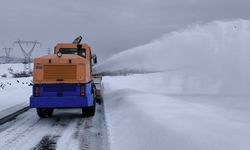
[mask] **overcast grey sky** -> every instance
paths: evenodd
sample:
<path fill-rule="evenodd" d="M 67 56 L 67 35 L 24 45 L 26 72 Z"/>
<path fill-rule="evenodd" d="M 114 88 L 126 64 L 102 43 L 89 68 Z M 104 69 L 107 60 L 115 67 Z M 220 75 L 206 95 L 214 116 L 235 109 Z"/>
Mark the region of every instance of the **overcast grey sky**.
<path fill-rule="evenodd" d="M 250 0 L 129 0 L 50 0 L 0 0 L 0 48 L 13 46 L 13 41 L 18 39 L 25 40 L 37 40 L 42 43 L 42 47 L 37 49 L 36 54 L 45 54 L 47 47 L 52 47 L 58 42 L 71 42 L 77 36 L 83 34 L 86 42 L 88 42 L 94 51 L 99 57 L 102 60 L 117 52 L 147 43 L 162 36 L 162 35 L 194 23 L 204 23 L 216 20 L 226 20 L 242 18 L 243 19 L 250 19 Z M 19 51 L 19 47 L 15 47 L 15 51 Z M 0 55 L 4 55 L 2 50 Z M 20 53 L 15 55 L 21 56 Z"/>

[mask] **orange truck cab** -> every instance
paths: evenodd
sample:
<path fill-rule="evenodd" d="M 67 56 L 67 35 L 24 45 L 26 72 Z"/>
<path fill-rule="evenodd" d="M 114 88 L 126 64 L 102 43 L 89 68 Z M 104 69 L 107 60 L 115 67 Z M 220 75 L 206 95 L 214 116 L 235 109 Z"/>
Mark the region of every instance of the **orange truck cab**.
<path fill-rule="evenodd" d="M 55 46 L 54 50 L 54 54 L 44 56 L 40 57 L 34 59 L 33 86 L 33 93 L 30 99 L 30 108 L 37 108 L 37 112 L 38 116 L 43 118 L 52 116 L 54 108 L 82 108 L 82 112 L 84 116 L 93 116 L 95 113 L 95 107 L 96 103 L 95 96 L 95 86 L 92 79 L 91 73 L 93 64 L 97 63 L 97 59 L 96 55 L 91 55 L 91 48 L 86 44 L 59 43 Z"/>

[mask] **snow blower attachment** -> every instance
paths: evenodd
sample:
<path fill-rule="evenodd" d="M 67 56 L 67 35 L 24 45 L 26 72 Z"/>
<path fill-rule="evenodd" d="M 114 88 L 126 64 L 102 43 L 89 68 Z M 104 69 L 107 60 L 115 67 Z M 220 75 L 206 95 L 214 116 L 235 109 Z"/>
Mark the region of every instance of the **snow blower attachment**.
<path fill-rule="evenodd" d="M 80 44 L 82 39 L 82 36 L 80 36 L 76 38 L 72 43 L 73 44 Z"/>
<path fill-rule="evenodd" d="M 54 54 L 47 55 L 42 57 L 34 58 L 33 93 L 30 99 L 30 108 L 37 108 L 37 112 L 38 116 L 43 118 L 52 116 L 54 108 L 82 108 L 82 112 L 84 116 L 94 116 L 95 112 L 96 101 L 96 97 L 101 97 L 96 95 L 96 86 L 93 78 L 91 73 L 92 71 L 92 67 L 97 61 L 96 55 L 91 55 L 91 48 L 86 44 L 81 44 L 82 37 L 78 36 L 72 43 L 60 43 L 55 46 L 54 50 Z M 98 95 L 102 92 L 98 91 Z"/>

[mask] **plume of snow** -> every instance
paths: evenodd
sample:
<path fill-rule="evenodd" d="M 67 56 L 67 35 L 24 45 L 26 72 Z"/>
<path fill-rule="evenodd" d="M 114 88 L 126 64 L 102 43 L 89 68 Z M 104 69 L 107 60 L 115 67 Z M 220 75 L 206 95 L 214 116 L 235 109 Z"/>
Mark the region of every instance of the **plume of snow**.
<path fill-rule="evenodd" d="M 198 83 L 204 87 L 204 86 L 213 84 L 220 85 L 219 92 L 233 93 L 247 93 L 250 89 L 250 41 L 250 21 L 246 20 L 236 20 L 232 21 L 216 21 L 203 25 L 194 25 L 182 30 L 170 33 L 150 43 L 132 49 L 126 50 L 114 55 L 94 68 L 98 72 L 136 71 L 144 72 L 153 71 L 166 71 L 171 72 L 171 76 L 182 76 L 183 81 L 185 81 L 187 90 L 191 82 L 195 78 Z M 170 74 L 168 74 L 168 79 Z"/>

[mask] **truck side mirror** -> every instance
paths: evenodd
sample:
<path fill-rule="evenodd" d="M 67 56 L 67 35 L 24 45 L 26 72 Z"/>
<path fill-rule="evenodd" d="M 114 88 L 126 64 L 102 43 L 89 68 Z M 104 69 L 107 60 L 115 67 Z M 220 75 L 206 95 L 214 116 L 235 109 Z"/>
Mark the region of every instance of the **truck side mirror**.
<path fill-rule="evenodd" d="M 94 53 L 94 55 L 92 55 L 93 63 L 96 64 L 97 64 L 97 57 Z"/>

